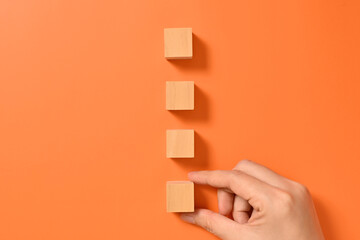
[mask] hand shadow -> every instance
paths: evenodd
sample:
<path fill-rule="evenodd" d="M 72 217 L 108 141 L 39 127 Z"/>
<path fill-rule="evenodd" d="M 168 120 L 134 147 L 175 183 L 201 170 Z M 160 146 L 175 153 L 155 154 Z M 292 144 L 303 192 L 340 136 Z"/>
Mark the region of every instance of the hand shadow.
<path fill-rule="evenodd" d="M 180 70 L 186 71 L 189 70 L 189 71 L 194 70 L 204 70 L 208 68 L 208 59 L 206 46 L 204 42 L 197 35 L 193 34 L 193 55 L 192 59 L 168 59 L 168 62 L 172 64 L 172 65 Z"/>
<path fill-rule="evenodd" d="M 209 100 L 208 98 L 202 90 L 195 84 L 194 89 L 194 110 L 177 110 L 169 111 L 171 114 L 179 118 L 185 122 L 200 121 L 207 121 L 209 118 Z"/>
<path fill-rule="evenodd" d="M 195 149 L 195 154 L 194 158 L 171 158 L 174 163 L 187 171 L 191 171 L 202 170 L 206 169 L 206 168 L 208 164 L 208 151 L 207 146 L 204 139 L 195 131 L 195 143 L 194 141 Z"/>
<path fill-rule="evenodd" d="M 329 217 L 328 211 L 325 209 L 324 204 L 321 203 L 319 198 L 312 196 L 313 200 L 317 213 L 319 219 L 325 238 L 325 239 L 330 240 L 342 239 L 338 236 L 336 236 L 336 234 L 334 230 L 332 229 L 335 229 L 335 225 L 331 217 Z"/>
<path fill-rule="evenodd" d="M 194 199 L 195 197 L 195 208 L 208 209 L 212 210 L 216 212 L 218 210 L 214 209 L 211 209 L 210 203 L 209 203 L 208 199 L 210 199 L 214 198 L 214 194 L 216 197 L 216 189 L 207 185 L 201 185 L 195 184 Z"/>

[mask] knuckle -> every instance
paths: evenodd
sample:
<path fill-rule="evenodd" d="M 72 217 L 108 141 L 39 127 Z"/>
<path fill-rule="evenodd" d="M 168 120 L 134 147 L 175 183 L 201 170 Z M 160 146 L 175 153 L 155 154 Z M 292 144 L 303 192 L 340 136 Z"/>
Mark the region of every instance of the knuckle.
<path fill-rule="evenodd" d="M 300 183 L 296 182 L 293 182 L 293 190 L 294 194 L 295 194 L 299 197 L 305 198 L 306 197 L 310 197 L 310 192 L 308 188 L 304 185 Z"/>
<path fill-rule="evenodd" d="M 293 203 L 293 198 L 291 194 L 287 192 L 282 192 L 280 195 L 280 201 L 285 205 L 291 205 L 292 201 Z"/>
<path fill-rule="evenodd" d="M 235 187 L 236 189 L 239 179 L 243 173 L 241 171 L 235 170 L 233 171 L 231 171 L 229 175 L 229 182 L 230 188 L 233 187 Z"/>
<path fill-rule="evenodd" d="M 276 194 L 276 202 L 279 209 L 286 212 L 291 211 L 291 209 L 293 209 L 295 203 L 295 199 L 294 199 L 293 195 L 288 192 L 280 190 L 278 190 Z"/>
<path fill-rule="evenodd" d="M 300 193 L 304 196 L 308 196 L 310 195 L 310 191 L 309 190 L 305 185 L 298 183 L 298 189 Z"/>
<path fill-rule="evenodd" d="M 246 165 L 247 167 L 250 163 L 251 165 L 251 161 L 246 159 L 245 160 L 241 160 L 237 165 L 236 168 L 241 170 L 242 169 L 246 168 Z"/>
<path fill-rule="evenodd" d="M 236 179 L 240 176 L 238 175 L 241 175 L 241 171 L 237 170 L 234 170 L 229 172 L 230 174 L 230 176 L 231 180 L 235 180 Z"/>

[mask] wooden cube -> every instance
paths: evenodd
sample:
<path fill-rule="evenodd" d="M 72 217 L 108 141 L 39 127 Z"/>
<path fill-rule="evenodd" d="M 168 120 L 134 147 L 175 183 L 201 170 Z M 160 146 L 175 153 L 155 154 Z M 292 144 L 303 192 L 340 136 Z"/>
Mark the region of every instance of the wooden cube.
<path fill-rule="evenodd" d="M 167 81 L 166 84 L 166 109 L 169 110 L 194 110 L 194 82 L 192 81 Z"/>
<path fill-rule="evenodd" d="M 167 158 L 194 158 L 194 130 L 190 130 L 179 129 L 175 130 L 167 130 L 166 133 L 166 154 Z"/>
<path fill-rule="evenodd" d="M 193 55 L 192 44 L 192 28 L 165 28 L 164 31 L 164 40 L 165 58 L 170 59 L 191 59 Z"/>
<path fill-rule="evenodd" d="M 168 181 L 166 185 L 167 205 L 167 212 L 194 212 L 194 183 L 189 181 Z"/>

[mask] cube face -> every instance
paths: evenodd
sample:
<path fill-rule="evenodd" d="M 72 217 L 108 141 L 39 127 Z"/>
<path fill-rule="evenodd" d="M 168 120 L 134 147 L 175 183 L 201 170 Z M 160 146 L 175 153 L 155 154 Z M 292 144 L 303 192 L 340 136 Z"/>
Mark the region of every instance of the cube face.
<path fill-rule="evenodd" d="M 194 212 L 194 183 L 189 181 L 168 181 L 167 184 L 166 188 L 167 196 L 167 212 Z"/>
<path fill-rule="evenodd" d="M 182 130 L 167 130 L 166 133 L 166 154 L 167 158 L 194 158 L 194 130 L 186 130 L 180 129 Z"/>
<path fill-rule="evenodd" d="M 169 110 L 194 110 L 194 82 L 192 81 L 167 81 L 166 84 L 166 109 Z"/>
<path fill-rule="evenodd" d="M 164 31 L 164 42 L 165 58 L 170 59 L 191 59 L 193 55 L 192 44 L 192 28 L 165 28 Z"/>

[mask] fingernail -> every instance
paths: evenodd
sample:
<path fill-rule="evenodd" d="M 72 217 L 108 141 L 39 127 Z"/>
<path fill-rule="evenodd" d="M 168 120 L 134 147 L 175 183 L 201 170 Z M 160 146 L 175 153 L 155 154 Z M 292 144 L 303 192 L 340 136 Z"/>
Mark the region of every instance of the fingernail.
<path fill-rule="evenodd" d="M 192 215 L 188 214 L 181 214 L 180 217 L 183 221 L 193 224 L 195 223 L 194 218 Z"/>
<path fill-rule="evenodd" d="M 194 172 L 189 172 L 188 175 L 189 178 L 195 174 L 196 174 L 196 171 L 192 171 Z"/>

